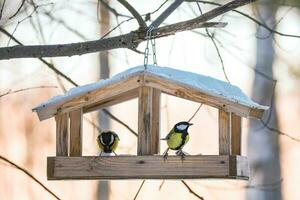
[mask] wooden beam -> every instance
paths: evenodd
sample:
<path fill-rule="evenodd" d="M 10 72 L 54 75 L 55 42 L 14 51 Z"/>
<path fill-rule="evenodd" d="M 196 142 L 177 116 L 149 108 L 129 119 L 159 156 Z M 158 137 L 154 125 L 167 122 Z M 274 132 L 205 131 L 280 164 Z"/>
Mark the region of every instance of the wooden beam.
<path fill-rule="evenodd" d="M 149 87 L 141 87 L 139 90 L 138 114 L 138 146 L 137 155 L 151 155 L 159 153 L 159 124 L 160 102 L 160 91 Z"/>
<path fill-rule="evenodd" d="M 83 92 L 76 95 L 71 95 L 54 103 L 44 106 L 40 106 L 34 109 L 38 115 L 40 120 L 44 120 L 49 118 L 60 113 L 70 112 L 71 111 L 81 107 L 88 107 L 93 104 L 101 102 L 105 102 L 109 100 L 115 99 L 121 94 L 126 95 L 126 93 L 131 91 L 137 88 L 142 84 L 140 74 L 142 77 L 142 72 L 138 72 L 140 73 L 133 74 L 129 77 L 125 77 L 117 82 L 108 84 L 100 87 L 97 89 L 92 90 Z"/>
<path fill-rule="evenodd" d="M 200 91 L 187 85 L 179 83 L 175 81 L 169 80 L 162 77 L 152 75 L 152 74 L 145 72 L 144 80 L 146 86 L 155 88 L 161 90 L 161 92 L 181 98 L 205 104 L 216 108 L 225 110 L 227 112 L 232 112 L 240 116 L 245 117 L 250 117 L 261 118 L 265 110 L 263 109 L 257 109 L 246 106 L 230 100 L 225 98 L 221 96 L 212 95 Z"/>
<path fill-rule="evenodd" d="M 83 118 L 83 113 L 81 108 L 78 109 L 71 112 L 70 113 L 70 156 L 81 156 L 82 154 L 82 127 L 83 123 L 82 116 Z"/>
<path fill-rule="evenodd" d="M 101 109 L 107 107 L 112 106 L 117 104 L 122 103 L 126 101 L 131 100 L 138 97 L 138 89 L 134 89 L 134 90 L 129 91 L 113 97 L 109 99 L 104 99 L 106 100 L 96 102 L 96 103 L 88 105 L 83 108 L 83 112 L 86 113 Z"/>
<path fill-rule="evenodd" d="M 230 113 L 224 111 L 220 109 L 219 112 L 218 120 L 219 124 L 219 155 L 227 155 L 231 154 L 231 130 L 230 117 Z"/>
<path fill-rule="evenodd" d="M 183 162 L 179 156 L 169 156 L 165 162 L 163 156 L 120 156 L 102 157 L 96 156 L 74 157 L 48 157 L 47 172 L 48 180 L 80 179 L 84 180 L 85 179 L 189 179 L 214 178 L 249 179 L 249 173 L 247 161 L 246 157 L 224 155 L 220 156 L 216 155 L 199 155 L 195 156 L 187 156 Z"/>
<path fill-rule="evenodd" d="M 56 123 L 56 155 L 59 156 L 68 156 L 68 142 L 69 128 L 69 114 L 67 113 L 62 113 L 64 114 L 60 114 L 55 117 Z"/>
<path fill-rule="evenodd" d="M 234 155 L 241 155 L 241 130 L 242 132 L 241 125 L 241 117 L 236 115 L 233 113 L 231 113 L 231 154 Z"/>

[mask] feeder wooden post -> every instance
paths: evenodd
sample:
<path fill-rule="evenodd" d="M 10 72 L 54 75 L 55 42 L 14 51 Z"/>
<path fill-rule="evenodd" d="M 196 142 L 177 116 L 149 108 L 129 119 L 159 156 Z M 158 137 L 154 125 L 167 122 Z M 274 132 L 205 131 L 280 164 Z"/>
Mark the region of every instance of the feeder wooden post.
<path fill-rule="evenodd" d="M 68 143 L 69 125 L 69 114 L 67 113 L 62 113 L 64 114 L 59 114 L 55 117 L 56 121 L 56 155 L 59 156 L 68 156 Z"/>
<path fill-rule="evenodd" d="M 241 121 L 241 117 L 233 113 L 231 113 L 231 154 L 234 155 L 241 155 Z"/>
<path fill-rule="evenodd" d="M 71 112 L 70 113 L 70 156 L 81 156 L 82 154 L 82 113 L 82 109 L 80 108 Z"/>
<path fill-rule="evenodd" d="M 159 129 L 160 107 L 160 90 L 148 87 L 141 87 L 139 90 L 138 114 L 138 146 L 137 155 L 151 155 L 159 153 Z"/>
<path fill-rule="evenodd" d="M 230 152 L 231 144 L 231 133 L 230 114 L 229 112 L 226 112 L 220 109 L 219 110 L 219 117 L 218 115 L 219 123 L 219 155 L 228 155 L 232 152 Z"/>
<path fill-rule="evenodd" d="M 228 112 L 226 112 L 220 109 L 219 112 L 219 154 L 222 155 L 241 155 L 241 117 L 236 115 L 236 114 Z"/>

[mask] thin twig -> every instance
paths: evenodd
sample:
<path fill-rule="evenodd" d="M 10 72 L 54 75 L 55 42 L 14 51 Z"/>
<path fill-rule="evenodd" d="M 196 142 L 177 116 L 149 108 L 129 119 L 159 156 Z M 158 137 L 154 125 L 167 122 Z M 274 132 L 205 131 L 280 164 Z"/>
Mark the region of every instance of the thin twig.
<path fill-rule="evenodd" d="M 135 195 L 134 199 L 132 200 L 136 200 L 144 184 L 146 180 L 143 180 L 136 194 Z"/>
<path fill-rule="evenodd" d="M 55 198 L 58 200 L 60 200 L 60 198 L 53 192 L 48 188 L 40 181 L 31 174 L 30 172 L 23 168 L 6 158 L 0 155 L 0 159 L 8 163 L 24 173 L 33 180 L 33 181 L 37 183 L 45 190 Z"/>
<path fill-rule="evenodd" d="M 285 136 L 291 139 L 292 140 L 297 141 L 295 142 L 300 142 L 300 139 L 292 136 L 289 134 L 281 131 L 281 130 L 271 127 L 266 123 L 262 120 L 259 121 L 262 123 L 264 127 L 273 132 L 276 132 L 277 134 Z"/>
<path fill-rule="evenodd" d="M 3 12 L 6 1 L 7 0 L 4 0 L 0 10 L 0 21 L 2 18 Z"/>
<path fill-rule="evenodd" d="M 118 2 L 122 4 L 133 16 L 137 21 L 139 25 L 139 28 L 142 29 L 147 29 L 147 26 L 145 22 L 141 16 L 135 8 L 134 10 L 134 7 L 125 0 L 118 0 Z"/>
<path fill-rule="evenodd" d="M 198 199 L 203 200 L 204 200 L 204 198 L 198 195 L 185 181 L 181 180 L 181 181 L 189 191 L 189 192 L 198 198 Z"/>
<path fill-rule="evenodd" d="M 229 79 L 225 70 L 225 67 L 222 56 L 221 57 L 220 51 L 214 39 L 214 35 L 211 35 L 207 28 L 205 28 L 205 30 L 208 36 L 211 40 L 216 50 L 218 56 L 221 63 L 222 69 L 224 76 L 228 83 L 230 83 Z M 202 10 L 198 2 L 196 3 L 201 15 L 203 14 L 202 11 Z"/>
<path fill-rule="evenodd" d="M 122 125 L 126 128 L 133 134 L 136 136 L 138 136 L 138 134 L 131 128 L 126 124 L 119 119 L 106 109 L 102 109 L 102 113 L 103 112 L 112 119 L 116 121 Z"/>
<path fill-rule="evenodd" d="M 15 90 L 11 90 L 11 89 L 6 92 L 7 93 L 0 94 L 0 98 L 10 94 L 12 94 L 25 91 L 35 89 L 51 88 L 59 88 L 56 86 L 34 86 L 36 87 L 31 87 Z"/>
<path fill-rule="evenodd" d="M 11 16 L 8 18 L 11 19 L 17 15 L 19 13 L 25 2 L 25 0 L 22 0 L 22 1 L 16 12 Z"/>
<path fill-rule="evenodd" d="M 270 31 L 270 32 L 281 36 L 288 37 L 300 38 L 300 35 L 286 34 L 276 30 L 274 30 L 263 23 L 254 18 L 247 14 L 243 12 L 239 11 L 235 9 L 231 10 L 249 19 L 260 26 L 261 26 Z M 191 2 L 197 2 L 207 4 L 218 6 L 222 6 L 222 4 L 210 1 L 200 0 L 186 0 L 184 1 Z"/>
<path fill-rule="evenodd" d="M 196 111 L 194 113 L 191 117 L 187 122 L 190 122 L 195 116 L 198 112 L 202 106 L 204 104 L 200 104 Z"/>

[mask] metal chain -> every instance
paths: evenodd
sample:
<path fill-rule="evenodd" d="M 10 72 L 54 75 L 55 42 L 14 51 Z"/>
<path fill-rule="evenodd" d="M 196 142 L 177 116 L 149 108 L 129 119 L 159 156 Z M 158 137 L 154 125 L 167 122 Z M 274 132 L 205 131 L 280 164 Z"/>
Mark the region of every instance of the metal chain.
<path fill-rule="evenodd" d="M 144 67 L 146 71 L 148 63 L 149 48 L 149 41 L 151 37 L 151 33 L 150 29 L 148 29 L 146 35 L 147 42 L 146 47 L 144 53 Z"/>
<path fill-rule="evenodd" d="M 144 67 L 146 71 L 148 63 L 149 57 L 149 41 L 151 41 L 153 56 L 153 64 L 157 66 L 156 50 L 156 46 L 155 41 L 156 40 L 152 39 L 151 40 L 152 32 L 154 28 L 153 26 L 150 26 L 146 33 L 146 37 L 147 41 L 146 47 L 144 53 Z"/>
<path fill-rule="evenodd" d="M 153 63 L 156 67 L 157 65 L 156 50 L 156 46 L 155 39 L 151 39 L 152 48 L 153 56 Z"/>

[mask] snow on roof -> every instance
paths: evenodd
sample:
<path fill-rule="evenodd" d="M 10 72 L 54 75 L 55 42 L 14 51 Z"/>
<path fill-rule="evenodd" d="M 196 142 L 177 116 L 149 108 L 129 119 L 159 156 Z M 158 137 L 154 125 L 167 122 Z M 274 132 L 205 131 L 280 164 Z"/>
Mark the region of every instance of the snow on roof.
<path fill-rule="evenodd" d="M 268 107 L 260 105 L 253 101 L 246 95 L 236 86 L 229 84 L 229 83 L 206 76 L 194 73 L 181 70 L 173 69 L 173 68 L 148 65 L 145 73 L 152 75 L 161 77 L 172 81 L 176 83 L 186 85 L 193 88 L 205 93 L 218 97 L 225 98 L 237 103 L 244 105 L 248 107 L 259 109 L 268 109 Z M 53 104 L 66 101 L 71 99 L 81 94 L 98 89 L 110 84 L 118 82 L 127 78 L 132 77 L 138 74 L 145 72 L 144 66 L 136 66 L 138 67 L 131 68 L 112 77 L 108 79 L 98 81 L 98 82 L 70 89 L 66 94 L 56 96 L 50 99 L 46 102 L 39 105 L 33 110 Z"/>

